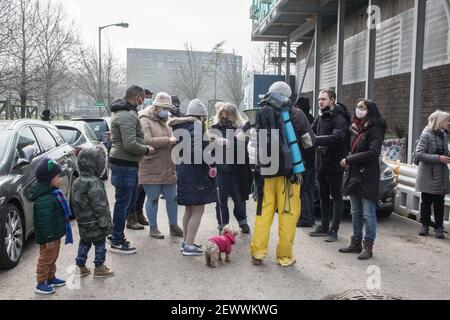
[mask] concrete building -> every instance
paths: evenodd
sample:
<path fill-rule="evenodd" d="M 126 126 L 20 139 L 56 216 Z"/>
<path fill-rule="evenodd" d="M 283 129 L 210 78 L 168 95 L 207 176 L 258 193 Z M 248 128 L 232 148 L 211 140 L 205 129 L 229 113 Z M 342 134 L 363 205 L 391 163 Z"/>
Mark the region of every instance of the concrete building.
<path fill-rule="evenodd" d="M 127 85 L 138 85 L 142 87 L 147 88 L 156 93 L 163 91 L 167 92 L 172 95 L 177 95 L 181 98 L 182 106 L 184 110 L 189 102 L 176 88 L 175 81 L 179 64 L 187 63 L 187 58 L 186 51 L 182 50 L 139 49 L 127 49 Z M 202 100 L 207 105 L 209 100 L 214 100 L 214 75 L 215 55 L 210 52 L 202 52 L 198 51 L 194 53 L 200 57 L 206 73 L 204 89 L 198 98 Z M 218 67 L 217 100 L 225 101 L 229 99 L 222 85 L 220 77 L 224 70 L 227 66 L 229 61 L 237 65 L 238 69 L 242 71 L 242 57 L 231 54 L 223 54 L 219 60 Z"/>
<path fill-rule="evenodd" d="M 296 65 L 297 91 L 315 101 L 315 111 L 317 115 L 317 98 L 319 90 L 326 87 L 335 88 L 338 94 L 338 100 L 353 108 L 359 98 L 366 97 L 373 99 L 377 103 L 388 122 L 390 133 L 402 132 L 409 137 L 409 150 L 413 146 L 426 122 L 428 115 L 437 109 L 450 111 L 450 103 L 448 97 L 450 93 L 450 0 L 362 0 L 350 1 L 340 0 L 334 1 L 272 0 L 254 0 L 249 12 L 253 23 L 252 41 L 277 41 L 289 48 L 293 41 L 301 41 L 302 45 L 292 49 L 297 52 Z"/>

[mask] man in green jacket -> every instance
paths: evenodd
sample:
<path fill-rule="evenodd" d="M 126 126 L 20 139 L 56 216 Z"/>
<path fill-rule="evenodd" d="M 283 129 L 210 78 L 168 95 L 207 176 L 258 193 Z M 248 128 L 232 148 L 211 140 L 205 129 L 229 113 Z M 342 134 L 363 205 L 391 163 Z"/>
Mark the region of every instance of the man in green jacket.
<path fill-rule="evenodd" d="M 113 218 L 114 230 L 112 235 L 111 252 L 117 253 L 128 254 L 136 253 L 136 249 L 125 238 L 124 231 L 128 213 L 130 212 L 135 205 L 137 199 L 138 185 L 138 172 L 139 162 L 141 158 L 149 153 L 150 147 L 145 146 L 144 135 L 136 110 L 138 106 L 143 104 L 144 98 L 144 90 L 137 86 L 133 86 L 127 89 L 125 98 L 114 102 L 111 106 L 112 118 L 111 124 L 112 140 L 112 146 L 109 159 L 111 171 L 111 182 L 115 189 L 115 202 Z"/>

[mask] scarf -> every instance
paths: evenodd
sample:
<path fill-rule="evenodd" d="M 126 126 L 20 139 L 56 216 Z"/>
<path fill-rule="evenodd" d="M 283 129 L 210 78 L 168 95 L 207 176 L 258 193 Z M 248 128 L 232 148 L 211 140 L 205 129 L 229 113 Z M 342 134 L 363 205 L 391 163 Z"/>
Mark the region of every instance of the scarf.
<path fill-rule="evenodd" d="M 355 119 L 351 128 L 351 129 L 357 136 L 355 140 L 353 141 L 351 149 L 351 150 L 352 155 L 355 151 L 359 142 L 363 139 L 365 130 L 366 128 L 366 122 L 360 119 Z"/>
<path fill-rule="evenodd" d="M 73 244 L 73 236 L 71 227 L 70 222 L 70 216 L 72 216 L 72 214 L 66 198 L 62 192 L 58 189 L 51 191 L 52 195 L 56 197 L 58 201 L 61 205 L 63 209 L 65 217 L 65 227 L 66 231 L 65 244 Z"/>

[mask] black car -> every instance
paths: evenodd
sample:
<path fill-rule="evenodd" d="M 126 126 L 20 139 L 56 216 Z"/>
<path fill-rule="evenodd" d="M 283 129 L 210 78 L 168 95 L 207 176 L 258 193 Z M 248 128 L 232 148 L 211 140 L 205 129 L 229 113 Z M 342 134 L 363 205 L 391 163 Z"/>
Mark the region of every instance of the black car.
<path fill-rule="evenodd" d="M 108 164 L 108 152 L 106 148 L 102 142 L 100 142 L 97 136 L 92 128 L 86 123 L 82 121 L 59 121 L 54 123 L 57 128 L 58 128 L 59 132 L 63 137 L 67 143 L 74 147 L 77 157 L 83 149 L 94 148 L 98 147 L 102 150 L 105 157 L 105 163 Z M 108 179 L 108 167 L 106 167 L 101 179 L 106 180 Z"/>
<path fill-rule="evenodd" d="M 100 141 L 102 142 L 109 152 L 112 146 L 110 124 L 107 118 L 74 118 L 76 119 L 72 119 L 72 121 L 80 121 L 85 122 L 93 129 L 97 136 Z"/>
<path fill-rule="evenodd" d="M 78 175 L 77 163 L 74 148 L 67 144 L 56 128 L 51 124 L 47 122 L 31 120 L 18 120 L 14 121 L 0 121 L 0 179 L 0 268 L 5 269 L 13 268 L 18 264 L 22 254 L 24 243 L 33 232 L 33 203 L 27 199 L 30 185 L 35 181 L 35 169 L 38 163 L 45 157 L 56 160 L 62 168 L 61 178 L 62 182 L 61 191 L 67 196 L 69 201 L 72 183 Z"/>
<path fill-rule="evenodd" d="M 393 213 L 395 209 L 396 189 L 396 183 L 395 176 L 393 171 L 385 162 L 380 159 L 380 172 L 379 199 L 377 203 L 377 216 L 385 218 L 389 217 Z M 315 205 L 316 213 L 320 213 L 320 201 L 318 185 L 316 182 L 315 199 Z M 344 197 L 344 214 L 350 214 L 351 206 L 349 197 Z"/>

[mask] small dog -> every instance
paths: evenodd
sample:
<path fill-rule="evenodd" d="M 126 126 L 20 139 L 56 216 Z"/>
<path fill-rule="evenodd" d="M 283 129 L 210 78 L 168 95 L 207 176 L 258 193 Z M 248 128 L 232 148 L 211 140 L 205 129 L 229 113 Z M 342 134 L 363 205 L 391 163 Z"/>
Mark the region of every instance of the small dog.
<path fill-rule="evenodd" d="M 233 230 L 232 225 L 226 225 L 220 235 L 215 236 L 210 238 L 207 243 L 204 253 L 207 266 L 214 268 L 218 268 L 218 261 L 222 261 L 221 254 L 225 252 L 225 262 L 230 262 L 230 256 L 232 249 L 232 247 L 236 242 L 235 238 L 238 234 L 238 232 Z"/>

